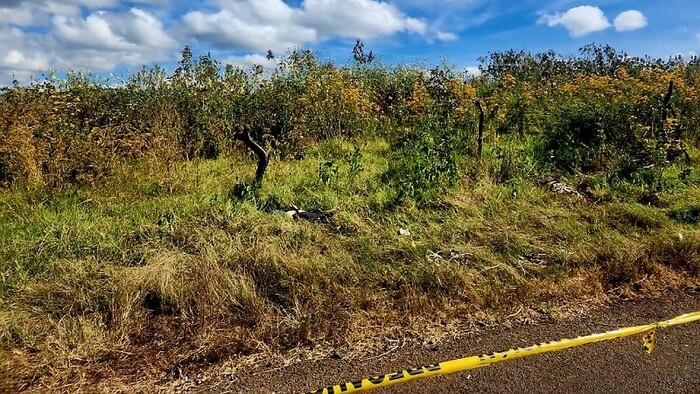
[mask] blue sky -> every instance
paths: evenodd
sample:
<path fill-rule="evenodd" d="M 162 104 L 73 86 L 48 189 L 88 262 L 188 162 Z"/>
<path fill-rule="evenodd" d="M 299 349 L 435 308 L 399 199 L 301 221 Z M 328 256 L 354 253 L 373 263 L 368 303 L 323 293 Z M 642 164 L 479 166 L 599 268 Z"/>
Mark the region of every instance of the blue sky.
<path fill-rule="evenodd" d="M 563 54 L 574 54 L 580 46 L 591 43 L 609 44 L 632 55 L 662 57 L 681 55 L 688 57 L 700 52 L 700 3 L 696 0 L 640 1 L 618 0 L 591 1 L 419 0 L 218 0 L 192 1 L 170 0 L 0 0 L 0 84 L 8 84 L 14 77 L 24 83 L 40 69 L 88 69 L 101 74 L 125 75 L 141 66 L 159 64 L 171 70 L 184 45 L 190 45 L 196 54 L 209 52 L 220 61 L 244 65 L 256 64 L 269 65 L 264 55 L 268 49 L 281 53 L 293 46 L 317 50 L 322 58 L 344 63 L 349 59 L 356 38 L 363 39 L 366 50 L 373 50 L 382 60 L 392 63 L 438 64 L 443 57 L 460 68 L 476 67 L 479 57 L 491 52 L 511 49 L 537 52 L 552 49 Z"/>

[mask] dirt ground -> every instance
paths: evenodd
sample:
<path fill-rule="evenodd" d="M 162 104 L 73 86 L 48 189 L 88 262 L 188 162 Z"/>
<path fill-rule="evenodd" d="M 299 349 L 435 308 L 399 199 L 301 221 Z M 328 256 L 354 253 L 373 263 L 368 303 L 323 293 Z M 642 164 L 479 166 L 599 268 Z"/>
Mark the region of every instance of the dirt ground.
<path fill-rule="evenodd" d="M 650 356 L 641 349 L 641 337 L 633 336 L 497 364 L 488 367 L 420 380 L 374 391 L 378 393 L 430 393 L 463 392 L 517 393 L 524 392 L 547 393 L 614 393 L 647 392 L 700 393 L 700 321 L 658 330 L 656 350 Z M 347 360 L 332 354 L 327 359 L 303 362 L 280 369 L 252 371 L 231 380 L 225 378 L 213 379 L 193 390 L 200 393 L 236 393 L 240 392 L 271 393 L 303 392 L 357 379 L 458 358 L 574 336 L 606 331 L 625 326 L 645 324 L 700 310 L 700 288 L 686 292 L 670 294 L 654 299 L 615 302 L 579 316 L 563 320 L 524 321 L 510 328 L 499 326 L 475 327 L 457 339 L 430 346 L 406 346 L 389 353 L 358 360 Z"/>

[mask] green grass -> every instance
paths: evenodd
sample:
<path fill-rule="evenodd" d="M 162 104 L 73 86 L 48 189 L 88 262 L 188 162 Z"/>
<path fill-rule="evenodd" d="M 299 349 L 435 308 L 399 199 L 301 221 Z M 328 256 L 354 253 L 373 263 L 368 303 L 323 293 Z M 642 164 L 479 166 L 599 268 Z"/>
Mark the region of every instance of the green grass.
<path fill-rule="evenodd" d="M 661 290 L 697 283 L 700 266 L 700 232 L 696 226 L 700 187 L 683 185 L 659 193 L 660 206 L 638 204 L 634 185 L 625 193 L 603 186 L 595 192 L 615 197 L 597 204 L 547 191 L 526 173 L 503 178 L 498 160 L 487 157 L 480 167 L 465 159 L 459 184 L 436 201 L 426 204 L 396 199 L 397 193 L 381 179 L 389 165 L 390 145 L 381 139 L 354 141 L 336 139 L 313 147 L 302 160 L 272 161 L 262 188 L 246 200 L 231 199 L 231 188 L 254 173 L 253 161 L 227 158 L 183 163 L 166 175 L 153 176 L 147 167 L 124 167 L 100 187 L 69 188 L 58 191 L 7 189 L 0 193 L 0 332 L 6 378 L 11 387 L 81 383 L 143 369 L 153 379 L 172 366 L 218 362 L 234 355 L 267 351 L 280 352 L 300 346 L 350 346 L 372 335 L 384 335 L 397 327 L 428 327 L 439 321 L 497 314 L 521 305 L 536 309 L 607 296 L 612 292 L 652 294 Z M 291 202 L 303 209 L 333 212 L 333 225 L 294 221 L 271 212 Z M 322 182 L 318 166 L 332 160 L 337 170 Z M 349 159 L 356 146 L 360 147 L 361 158 Z M 399 228 L 410 230 L 411 236 L 398 236 Z M 104 372 L 106 364 L 117 372 Z"/>

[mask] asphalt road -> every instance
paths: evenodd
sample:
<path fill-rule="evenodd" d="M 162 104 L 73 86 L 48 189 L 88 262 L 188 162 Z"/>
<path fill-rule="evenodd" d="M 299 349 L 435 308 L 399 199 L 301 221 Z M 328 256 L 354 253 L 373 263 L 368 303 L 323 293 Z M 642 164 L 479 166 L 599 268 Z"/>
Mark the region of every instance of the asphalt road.
<path fill-rule="evenodd" d="M 497 364 L 487 367 L 412 382 L 373 391 L 379 393 L 453 393 L 480 392 L 503 393 L 700 393 L 700 321 L 658 330 L 655 352 L 650 355 L 641 349 L 641 336 L 632 336 Z M 237 378 L 235 382 L 210 381 L 194 391 L 201 392 L 234 392 L 273 393 L 302 392 L 375 375 L 381 375 L 413 367 L 553 340 L 612 330 L 620 327 L 652 323 L 686 313 L 700 310 L 700 292 L 696 291 L 670 294 L 657 299 L 620 302 L 602 307 L 585 315 L 560 321 L 550 320 L 508 328 L 498 327 L 484 327 L 466 334 L 459 339 L 441 343 L 432 347 L 408 346 L 386 355 L 368 360 L 327 359 L 304 362 L 273 371 L 250 372 Z"/>

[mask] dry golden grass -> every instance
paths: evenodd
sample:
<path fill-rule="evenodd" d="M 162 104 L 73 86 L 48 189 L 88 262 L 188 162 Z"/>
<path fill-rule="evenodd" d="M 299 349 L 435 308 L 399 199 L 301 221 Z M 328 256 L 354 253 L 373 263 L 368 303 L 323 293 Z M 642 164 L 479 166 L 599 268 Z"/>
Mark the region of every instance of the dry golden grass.
<path fill-rule="evenodd" d="M 2 384 L 12 390 L 67 392 L 89 387 L 101 391 L 167 391 L 171 380 L 213 366 L 219 373 L 325 354 L 332 348 L 363 358 L 389 341 L 435 341 L 470 321 L 500 321 L 511 315 L 534 316 L 543 313 L 558 315 L 617 296 L 651 296 L 661 291 L 698 285 L 700 236 L 691 214 L 699 191 L 693 186 L 660 195 L 668 208 L 647 207 L 630 200 L 596 204 L 547 191 L 527 178 L 505 186 L 485 176 L 464 179 L 433 208 L 406 201 L 392 208 L 392 191 L 378 179 L 387 164 L 385 142 L 378 140 L 363 147 L 363 170 L 355 179 L 341 180 L 348 168 L 341 166 L 338 177 L 325 184 L 318 182 L 318 163 L 351 150 L 354 144 L 340 140 L 319 147 L 301 161 L 274 161 L 265 184 L 253 202 L 228 199 L 228 187 L 253 170 L 252 162 L 221 159 L 174 166 L 167 181 L 151 178 L 148 166 L 118 170 L 102 188 L 74 188 L 48 194 L 16 188 L 2 192 L 2 233 L 3 285 L 0 301 L 0 337 L 3 355 Z M 269 211 L 287 203 L 334 212 L 333 225 L 294 221 Z M 409 229 L 411 236 L 398 236 L 398 228 Z"/>

